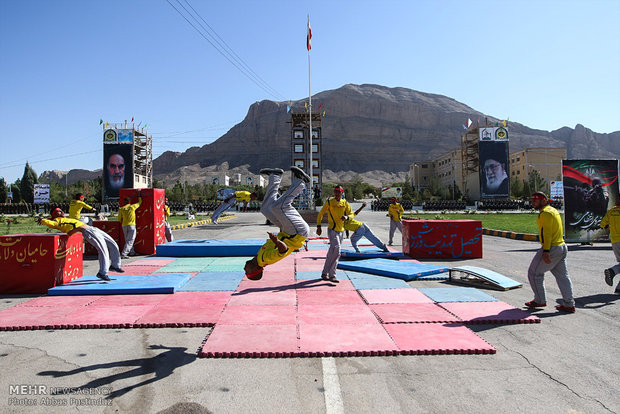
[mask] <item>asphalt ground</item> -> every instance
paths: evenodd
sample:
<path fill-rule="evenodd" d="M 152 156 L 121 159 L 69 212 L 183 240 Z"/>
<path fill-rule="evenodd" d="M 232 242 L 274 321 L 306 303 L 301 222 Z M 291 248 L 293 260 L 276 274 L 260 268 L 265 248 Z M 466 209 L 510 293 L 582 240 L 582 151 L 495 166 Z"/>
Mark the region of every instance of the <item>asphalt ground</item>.
<path fill-rule="evenodd" d="M 552 275 L 546 274 L 548 307 L 534 313 L 542 319 L 541 324 L 473 325 L 472 329 L 497 349 L 496 355 L 461 355 L 260 359 L 215 359 L 197 358 L 197 352 L 212 328 L 92 329 L 0 332 L 0 413 L 58 413 L 77 412 L 100 413 L 367 413 L 620 413 L 618 338 L 620 331 L 620 297 L 603 281 L 603 269 L 613 264 L 614 257 L 609 244 L 583 246 L 570 244 L 568 265 L 577 305 L 576 314 L 562 314 L 555 311 L 553 302 L 561 296 Z M 449 266 L 466 265 L 485 267 L 523 283 L 524 287 L 508 291 L 485 291 L 517 308 L 533 298 L 527 279 L 527 269 L 538 243 L 484 235 L 482 259 L 432 262 Z M 243 238 L 266 237 L 266 231 L 277 229 L 266 225 L 261 213 L 237 213 L 236 218 L 214 225 L 202 225 L 174 231 L 176 239 Z M 366 210 L 359 217 L 382 239 L 387 240 L 389 223 L 385 213 Z M 0 309 L 5 309 L 32 297 L 0 296 Z M 84 260 L 84 274 L 95 274 L 99 265 L 94 257 Z M 411 282 L 412 287 L 447 287 L 451 285 L 443 281 Z"/>

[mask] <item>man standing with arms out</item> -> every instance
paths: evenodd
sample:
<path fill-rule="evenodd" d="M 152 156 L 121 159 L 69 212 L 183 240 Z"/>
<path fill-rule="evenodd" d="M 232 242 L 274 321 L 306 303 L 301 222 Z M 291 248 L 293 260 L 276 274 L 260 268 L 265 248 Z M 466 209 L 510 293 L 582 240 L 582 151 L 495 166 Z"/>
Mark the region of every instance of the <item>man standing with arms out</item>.
<path fill-rule="evenodd" d="M 352 246 L 357 253 L 361 253 L 356 243 L 364 236 L 372 243 L 377 247 L 381 249 L 385 252 L 389 251 L 387 247 L 372 231 L 367 225 L 362 222 L 356 220 L 352 218 L 348 218 L 350 219 L 346 221 L 344 226 L 345 230 L 351 231 L 355 232 L 351 235 L 350 239 Z M 361 211 L 367 205 L 366 202 L 363 202 L 359 209 L 354 212 L 353 216 L 357 216 Z"/>
<path fill-rule="evenodd" d="M 328 198 L 318 215 L 316 232 L 319 237 L 322 233 L 321 224 L 324 214 L 328 212 L 328 236 L 330 245 L 322 273 L 321 278 L 338 284 L 336 276 L 337 267 L 340 256 L 340 247 L 343 240 L 344 224 L 349 218 L 354 216 L 350 205 L 342 196 L 343 188 L 339 185 L 334 188 L 334 198 Z"/>
<path fill-rule="evenodd" d="M 60 208 L 55 208 L 51 214 L 52 220 L 39 218 L 37 223 L 64 232 L 69 236 L 77 232 L 81 232 L 85 241 L 91 244 L 98 252 L 98 257 L 100 268 L 96 276 L 105 281 L 111 281 L 107 275 L 109 270 L 121 273 L 125 273 L 121 268 L 121 259 L 118 247 L 113 238 L 103 231 L 97 228 L 89 226 L 78 220 L 64 217 L 64 214 Z"/>
<path fill-rule="evenodd" d="M 388 245 L 391 246 L 393 245 L 393 238 L 396 228 L 402 233 L 402 215 L 404 212 L 402 205 L 398 203 L 397 197 L 392 197 L 390 205 L 388 209 L 388 215 L 390 218 L 390 223 L 389 238 Z"/>
<path fill-rule="evenodd" d="M 91 210 L 94 208 L 84 202 L 85 196 L 81 193 L 77 193 L 74 198 L 71 202 L 69 208 L 69 218 L 82 221 L 83 223 L 91 225 L 92 221 L 87 217 L 81 218 L 81 210 L 84 208 Z"/>
<path fill-rule="evenodd" d="M 134 247 L 133 247 L 136 236 L 136 210 L 141 206 L 142 200 L 140 191 L 138 191 L 139 200 L 138 203 L 132 204 L 129 197 L 124 197 L 124 206 L 119 208 L 118 216 L 118 220 L 121 224 L 125 240 L 125 244 L 121 254 L 121 258 L 126 258 L 130 255 L 135 255 Z"/>
<path fill-rule="evenodd" d="M 537 252 L 532 260 L 528 270 L 528 279 L 534 294 L 534 300 L 524 304 L 529 308 L 541 308 L 546 306 L 546 294 L 544 284 L 544 273 L 550 271 L 555 277 L 563 298 L 563 304 L 555 306 L 557 310 L 569 313 L 575 313 L 575 304 L 572 289 L 572 284 L 566 267 L 567 247 L 563 238 L 563 229 L 561 216 L 556 209 L 548 205 L 548 197 L 542 192 L 537 192 L 531 195 L 531 203 L 534 208 L 539 211 L 537 222 L 541 247 Z"/>
<path fill-rule="evenodd" d="M 604 270 L 605 281 L 609 286 L 613 286 L 613 279 L 616 274 L 620 273 L 620 199 L 617 204 L 609 210 L 607 212 L 599 225 L 603 228 L 609 228 L 610 232 L 610 238 L 613 252 L 618 263 L 612 267 Z M 615 293 L 620 295 L 620 281 L 615 289 Z"/>
<path fill-rule="evenodd" d="M 213 224 L 217 224 L 217 221 L 220 215 L 229 209 L 233 206 L 238 202 L 244 202 L 243 211 L 246 211 L 248 204 L 251 200 L 255 200 L 257 197 L 256 193 L 252 193 L 245 191 L 236 191 L 226 198 L 223 202 L 214 212 L 211 219 Z"/>
<path fill-rule="evenodd" d="M 302 247 L 309 233 L 308 225 L 298 212 L 291 204 L 295 197 L 299 195 L 310 181 L 310 177 L 297 167 L 289 167 L 293 175 L 292 183 L 288 190 L 279 196 L 278 191 L 284 170 L 277 168 L 261 169 L 260 174 L 269 174 L 269 182 L 263 202 L 260 210 L 267 219 L 280 228 L 278 235 L 268 232 L 269 239 L 261 248 L 255 257 L 246 262 L 244 268 L 247 278 L 251 280 L 258 280 L 262 278 L 264 267 L 280 260 Z"/>

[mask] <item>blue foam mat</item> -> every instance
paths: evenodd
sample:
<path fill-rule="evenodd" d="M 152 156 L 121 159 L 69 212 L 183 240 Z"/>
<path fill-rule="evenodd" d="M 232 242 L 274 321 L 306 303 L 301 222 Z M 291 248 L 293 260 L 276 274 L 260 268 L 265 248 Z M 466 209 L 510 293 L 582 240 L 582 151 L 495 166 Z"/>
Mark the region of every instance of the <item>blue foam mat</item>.
<path fill-rule="evenodd" d="M 193 277 L 192 279 L 179 289 L 179 291 L 235 291 L 244 276 L 244 272 L 206 272 L 204 273 L 200 273 Z"/>
<path fill-rule="evenodd" d="M 156 256 L 181 257 L 220 257 L 243 256 L 253 256 L 257 254 L 261 247 L 266 241 L 266 239 L 202 239 L 198 240 L 176 240 L 172 242 L 159 245 L 156 248 Z"/>
<path fill-rule="evenodd" d="M 388 259 L 372 259 L 344 262 L 339 262 L 338 267 L 340 269 L 351 270 L 402 279 L 407 281 L 414 280 L 418 277 L 447 272 L 449 269 L 448 267 L 412 262 L 397 261 Z"/>
<path fill-rule="evenodd" d="M 385 252 L 377 248 L 369 249 L 360 248 L 360 252 L 359 253 L 352 249 L 341 249 L 341 258 L 346 259 L 358 259 L 381 258 L 386 258 L 395 259 L 406 258 L 410 259 L 410 257 L 401 252 Z"/>
<path fill-rule="evenodd" d="M 373 274 L 372 278 L 359 278 L 351 279 L 352 283 L 356 290 L 371 289 L 395 289 L 412 288 L 404 280 L 378 276 Z"/>
<path fill-rule="evenodd" d="M 109 276 L 112 280 L 108 282 L 103 281 L 95 276 L 83 276 L 79 278 L 60 286 L 53 287 L 48 290 L 48 295 L 53 296 L 84 295 L 136 294 L 168 294 L 173 293 L 186 283 L 192 276 L 187 273 L 181 273 L 177 274 L 130 275 L 114 276 Z"/>
<path fill-rule="evenodd" d="M 499 300 L 492 296 L 475 288 L 460 287 L 458 288 L 418 288 L 421 292 L 434 301 L 438 303 L 449 302 L 493 302 Z"/>

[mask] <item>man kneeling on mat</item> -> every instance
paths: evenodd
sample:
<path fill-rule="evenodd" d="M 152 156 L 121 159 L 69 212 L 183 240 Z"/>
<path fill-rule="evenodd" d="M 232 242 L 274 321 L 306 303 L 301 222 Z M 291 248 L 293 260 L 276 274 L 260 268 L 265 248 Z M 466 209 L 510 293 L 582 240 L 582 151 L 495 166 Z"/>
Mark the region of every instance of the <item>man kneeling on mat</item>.
<path fill-rule="evenodd" d="M 258 280 L 262 278 L 264 267 L 280 260 L 304 246 L 305 241 L 309 234 L 309 226 L 297 211 L 291 204 L 294 198 L 299 195 L 310 181 L 310 177 L 300 168 L 294 166 L 289 168 L 293 175 L 291 187 L 279 197 L 278 191 L 284 170 L 276 168 L 261 169 L 260 174 L 269 174 L 269 182 L 261 208 L 263 215 L 273 224 L 279 227 L 281 231 L 276 235 L 268 231 L 269 239 L 261 248 L 255 257 L 246 262 L 244 269 L 248 280 Z"/>

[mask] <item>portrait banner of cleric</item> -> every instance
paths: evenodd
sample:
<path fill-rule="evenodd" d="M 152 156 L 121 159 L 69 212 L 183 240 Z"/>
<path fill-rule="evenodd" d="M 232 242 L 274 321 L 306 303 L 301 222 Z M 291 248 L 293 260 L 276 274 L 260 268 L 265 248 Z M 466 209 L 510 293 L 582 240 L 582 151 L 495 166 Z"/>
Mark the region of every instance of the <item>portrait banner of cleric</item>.
<path fill-rule="evenodd" d="M 490 141 L 488 142 L 480 142 L 479 148 L 480 154 L 480 172 L 481 192 L 482 198 L 508 198 L 510 194 L 509 187 L 510 182 L 508 166 L 508 149 L 507 142 L 498 142 Z"/>
<path fill-rule="evenodd" d="M 128 144 L 106 144 L 104 147 L 104 186 L 106 199 L 114 199 L 119 197 L 119 190 L 122 188 L 133 188 L 133 159 L 131 155 L 132 149 L 132 145 Z"/>

